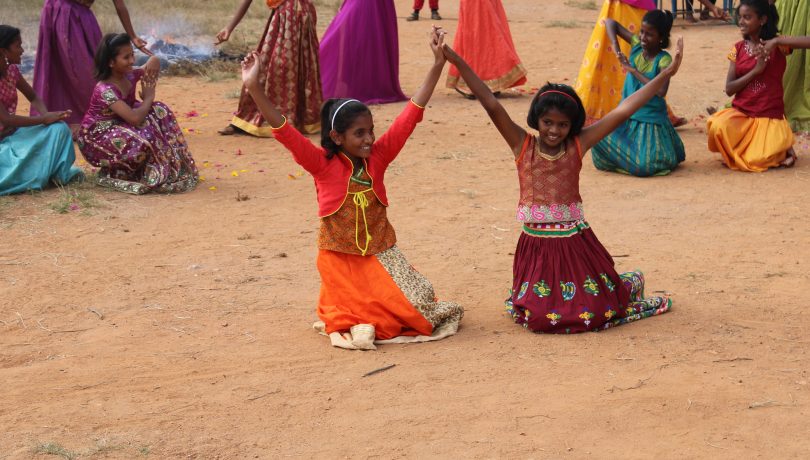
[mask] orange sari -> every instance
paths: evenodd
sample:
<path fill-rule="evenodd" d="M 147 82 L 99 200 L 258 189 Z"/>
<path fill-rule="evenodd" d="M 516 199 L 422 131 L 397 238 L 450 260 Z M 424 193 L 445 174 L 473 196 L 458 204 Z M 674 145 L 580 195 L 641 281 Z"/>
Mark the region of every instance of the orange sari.
<path fill-rule="evenodd" d="M 500 91 L 527 83 L 526 72 L 517 54 L 512 38 L 505 11 L 500 0 L 461 0 L 458 24 L 453 49 L 469 64 L 472 69 L 493 92 Z M 456 66 L 450 66 L 446 87 L 469 91 Z"/>

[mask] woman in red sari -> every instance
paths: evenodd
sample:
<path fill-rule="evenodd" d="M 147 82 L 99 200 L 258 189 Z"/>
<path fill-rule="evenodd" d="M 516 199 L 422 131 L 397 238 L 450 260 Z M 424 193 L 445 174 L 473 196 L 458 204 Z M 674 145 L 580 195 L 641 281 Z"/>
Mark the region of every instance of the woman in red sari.
<path fill-rule="evenodd" d="M 311 0 L 266 0 L 267 5 L 272 11 L 257 49 L 263 71 L 260 80 L 266 95 L 294 127 L 306 134 L 320 131 L 320 111 L 322 96 L 319 63 L 319 46 L 316 30 L 316 10 Z M 218 132 L 225 135 L 241 132 L 260 137 L 271 137 L 271 129 L 243 85 L 238 108 L 229 125 Z M 226 28 L 216 35 L 216 44 L 226 42 L 251 5 L 252 0 L 242 0 L 236 13 Z"/>
<path fill-rule="evenodd" d="M 527 73 L 518 56 L 513 42 L 506 15 L 501 0 L 461 0 L 457 30 L 453 47 L 456 52 L 465 59 L 474 71 L 494 93 L 516 86 L 525 84 Z M 450 66 L 446 87 L 454 89 L 469 98 L 473 98 L 466 83 L 455 66 Z"/>

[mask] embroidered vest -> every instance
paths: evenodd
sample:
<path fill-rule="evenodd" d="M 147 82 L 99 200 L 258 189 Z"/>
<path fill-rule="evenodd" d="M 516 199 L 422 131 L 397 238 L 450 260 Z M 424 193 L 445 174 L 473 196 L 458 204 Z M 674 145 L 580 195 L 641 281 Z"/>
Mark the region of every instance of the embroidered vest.
<path fill-rule="evenodd" d="M 584 220 L 584 216 L 581 197 L 579 191 L 579 176 L 582 164 L 580 144 L 578 138 L 568 141 L 566 152 L 556 158 L 552 158 L 540 151 L 535 136 L 527 135 L 522 149 L 516 161 L 520 186 L 520 196 L 517 213 L 517 220 L 526 223 L 548 223 Z"/>

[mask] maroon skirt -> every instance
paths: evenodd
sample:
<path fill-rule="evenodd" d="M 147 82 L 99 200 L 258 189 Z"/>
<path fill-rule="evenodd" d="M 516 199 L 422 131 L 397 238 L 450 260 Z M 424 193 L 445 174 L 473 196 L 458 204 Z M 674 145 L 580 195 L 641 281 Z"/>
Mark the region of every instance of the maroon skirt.
<path fill-rule="evenodd" d="M 639 271 L 619 274 L 615 270 L 613 260 L 585 221 L 554 224 L 525 224 L 516 249 L 513 270 L 513 285 L 506 303 L 507 311 L 517 323 L 535 332 L 544 333 L 575 333 L 600 330 L 666 312 L 671 308 L 671 301 L 667 296 L 644 298 L 644 275 Z"/>

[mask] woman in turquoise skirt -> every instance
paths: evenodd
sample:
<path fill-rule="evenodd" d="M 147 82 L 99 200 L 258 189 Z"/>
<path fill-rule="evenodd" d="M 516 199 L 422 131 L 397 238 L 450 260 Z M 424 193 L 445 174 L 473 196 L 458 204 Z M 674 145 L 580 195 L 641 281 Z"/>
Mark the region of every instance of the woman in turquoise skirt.
<path fill-rule="evenodd" d="M 17 66 L 20 62 L 23 51 L 20 30 L 6 25 L 0 25 L 0 195 L 4 195 L 42 189 L 50 182 L 65 183 L 82 176 L 82 171 L 72 166 L 75 158 L 70 128 L 63 121 L 70 115 L 70 111 L 49 112 L 41 100 L 22 76 Z M 29 117 L 15 115 L 18 99 L 18 89 L 42 115 Z"/>
<path fill-rule="evenodd" d="M 592 158 L 596 169 L 618 172 L 642 177 L 667 174 L 685 159 L 684 144 L 668 118 L 665 98 L 668 87 L 668 83 L 642 108 L 616 130 L 593 147 Z M 639 90 L 672 62 L 671 55 L 662 49 L 669 47 L 672 16 L 668 11 L 655 10 L 645 13 L 639 35 L 635 35 L 611 19 L 606 20 L 606 30 L 615 50 L 619 50 L 617 36 L 631 43 L 632 47 L 629 59 L 619 52 L 618 57 L 627 73 L 622 93 L 622 100 Z"/>
<path fill-rule="evenodd" d="M 0 25 L 0 195 L 43 189 L 50 182 L 62 184 L 83 176 L 81 169 L 74 167 L 72 162 L 77 158 L 74 152 L 70 129 L 63 121 L 70 115 L 70 111 L 50 112 L 22 75 L 17 67 L 23 54 L 22 40 L 19 29 L 10 26 Z M 16 115 L 18 89 L 42 115 L 31 117 Z"/>

